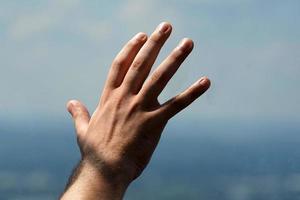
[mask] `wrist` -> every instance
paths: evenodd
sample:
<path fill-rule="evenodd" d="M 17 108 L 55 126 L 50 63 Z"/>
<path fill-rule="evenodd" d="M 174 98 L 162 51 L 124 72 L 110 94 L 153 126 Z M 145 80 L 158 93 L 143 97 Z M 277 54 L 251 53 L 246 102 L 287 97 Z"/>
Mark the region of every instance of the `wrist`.
<path fill-rule="evenodd" d="M 68 189 L 65 193 L 62 199 L 90 199 L 113 200 L 119 200 L 123 197 L 130 182 L 126 181 L 123 179 L 117 179 L 114 177 L 111 178 L 105 174 L 100 170 L 92 163 L 88 160 L 84 159 L 80 161 L 78 167 L 78 171 L 77 176 L 73 178 Z"/>
<path fill-rule="evenodd" d="M 129 179 L 128 177 L 123 175 L 124 174 L 115 174 L 108 172 L 109 171 L 103 167 L 105 166 L 100 167 L 96 165 L 91 161 L 87 159 L 83 159 L 81 162 L 82 166 L 82 173 L 86 178 L 93 179 L 93 182 L 102 184 L 109 189 L 111 189 L 110 188 L 116 192 L 117 191 L 121 191 L 126 190 L 130 183 Z"/>

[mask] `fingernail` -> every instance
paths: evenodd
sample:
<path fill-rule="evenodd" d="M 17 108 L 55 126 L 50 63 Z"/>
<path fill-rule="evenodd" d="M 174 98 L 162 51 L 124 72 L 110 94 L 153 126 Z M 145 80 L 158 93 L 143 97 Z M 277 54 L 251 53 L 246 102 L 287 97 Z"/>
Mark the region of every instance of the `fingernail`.
<path fill-rule="evenodd" d="M 73 106 L 74 108 L 74 104 L 73 100 L 72 100 L 68 102 L 68 107 L 72 108 Z"/>
<path fill-rule="evenodd" d="M 70 114 L 72 114 L 72 112 L 74 105 L 72 102 L 69 102 L 67 106 L 67 109 Z"/>
<path fill-rule="evenodd" d="M 135 39 L 143 41 L 147 38 L 147 35 L 144 33 L 138 33 L 135 37 Z"/>
<path fill-rule="evenodd" d="M 186 38 L 184 38 L 180 43 L 178 46 L 178 48 L 182 49 L 183 50 L 187 50 L 192 48 L 193 46 L 193 42 L 192 41 L 190 42 L 189 43 L 190 39 Z"/>
<path fill-rule="evenodd" d="M 206 79 L 207 78 L 202 77 L 204 78 L 201 78 L 198 82 L 198 84 L 203 85 L 205 85 Z"/>
<path fill-rule="evenodd" d="M 167 33 L 169 31 L 170 27 L 170 25 L 164 22 L 160 24 L 158 30 L 163 33 Z"/>

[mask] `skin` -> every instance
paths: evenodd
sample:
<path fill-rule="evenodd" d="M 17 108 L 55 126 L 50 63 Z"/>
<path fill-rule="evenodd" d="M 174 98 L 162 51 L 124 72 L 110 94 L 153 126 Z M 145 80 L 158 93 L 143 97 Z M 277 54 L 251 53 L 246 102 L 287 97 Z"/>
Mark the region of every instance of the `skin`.
<path fill-rule="evenodd" d="M 157 100 L 159 95 L 185 59 L 193 49 L 193 42 L 189 39 L 183 39 L 179 44 L 148 78 L 152 66 L 158 55 L 160 50 L 171 33 L 173 27 L 168 23 L 163 21 L 149 37 L 144 33 L 139 33 L 127 43 L 113 61 L 108 76 L 100 101 L 94 113 L 90 116 L 85 106 L 77 100 L 70 100 L 66 106 L 74 119 L 78 142 L 81 152 L 82 158 L 72 175 L 61 199 L 88 199 L 117 200 L 122 199 L 128 186 L 141 174 L 147 165 L 158 143 L 163 130 L 169 119 L 189 105 L 209 88 L 210 82 L 208 78 L 203 77 L 181 93 L 162 104 Z"/>

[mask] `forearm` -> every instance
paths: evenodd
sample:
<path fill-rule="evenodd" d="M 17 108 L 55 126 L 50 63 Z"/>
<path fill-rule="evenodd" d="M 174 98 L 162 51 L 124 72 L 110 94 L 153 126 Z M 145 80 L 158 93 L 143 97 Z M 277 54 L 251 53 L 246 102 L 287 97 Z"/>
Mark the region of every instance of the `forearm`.
<path fill-rule="evenodd" d="M 88 199 L 103 200 L 118 200 L 122 199 L 129 184 L 124 182 L 118 182 L 113 180 L 109 180 L 99 172 L 99 169 L 95 168 L 93 165 L 86 161 L 81 160 L 78 165 L 74 171 L 72 176 L 70 178 L 69 183 L 66 188 L 65 193 L 62 195 L 61 200 L 76 199 L 84 200 Z"/>

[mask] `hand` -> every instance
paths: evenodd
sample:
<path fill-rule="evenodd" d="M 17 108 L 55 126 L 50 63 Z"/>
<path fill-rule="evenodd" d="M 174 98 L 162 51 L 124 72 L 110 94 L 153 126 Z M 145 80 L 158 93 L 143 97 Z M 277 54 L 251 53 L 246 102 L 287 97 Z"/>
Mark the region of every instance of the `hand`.
<path fill-rule="evenodd" d="M 127 187 L 133 180 L 139 176 L 147 165 L 159 141 L 162 132 L 169 119 L 175 115 L 190 104 L 208 89 L 210 85 L 209 79 L 203 77 L 183 92 L 161 105 L 158 101 L 158 97 L 168 82 L 191 51 L 193 47 L 193 42 L 189 39 L 184 39 L 159 66 L 147 80 L 148 75 L 152 66 L 158 55 L 160 50 L 171 33 L 172 28 L 169 23 L 161 23 L 148 39 L 145 33 L 139 33 L 127 43 L 113 61 L 99 104 L 91 117 L 83 104 L 75 100 L 70 101 L 67 106 L 70 113 L 71 113 L 75 123 L 78 141 L 82 156 L 81 164 L 82 168 L 80 174 L 85 174 L 87 178 L 89 173 L 97 180 L 96 186 L 101 181 L 102 187 L 106 187 L 106 194 L 110 189 L 115 193 L 113 197 L 108 195 L 104 199 L 121 199 Z M 70 187 L 79 180 L 73 180 Z M 84 168 L 88 169 L 88 173 L 84 172 Z M 80 175 L 75 179 L 79 179 Z M 93 184 L 88 180 L 89 184 Z"/>

